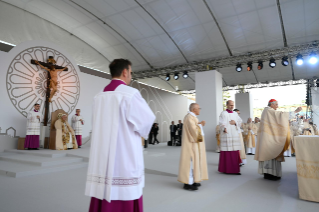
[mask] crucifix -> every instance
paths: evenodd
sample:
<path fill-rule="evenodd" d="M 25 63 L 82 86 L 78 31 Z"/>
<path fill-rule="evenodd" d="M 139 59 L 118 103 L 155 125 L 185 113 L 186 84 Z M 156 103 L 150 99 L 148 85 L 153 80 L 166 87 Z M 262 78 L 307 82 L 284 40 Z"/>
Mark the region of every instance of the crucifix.
<path fill-rule="evenodd" d="M 52 102 L 52 98 L 57 91 L 57 85 L 58 83 L 57 78 L 58 78 L 57 74 L 62 71 L 68 71 L 68 69 L 69 68 L 56 65 L 56 61 L 54 60 L 53 56 L 49 56 L 48 60 L 47 58 L 47 63 L 31 59 L 31 64 L 38 65 L 43 69 L 47 71 L 48 71 L 47 86 L 45 104 L 44 122 L 44 126 L 47 126 L 48 121 L 49 107 L 50 102 Z"/>

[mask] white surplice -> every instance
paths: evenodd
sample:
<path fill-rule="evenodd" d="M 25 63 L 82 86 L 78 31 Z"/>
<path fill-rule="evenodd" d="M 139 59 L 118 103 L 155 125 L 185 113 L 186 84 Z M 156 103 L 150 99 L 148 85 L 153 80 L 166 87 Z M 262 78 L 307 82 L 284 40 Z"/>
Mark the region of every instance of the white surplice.
<path fill-rule="evenodd" d="M 41 114 L 40 112 L 36 112 L 33 110 L 29 112 L 27 118 L 27 131 L 26 135 L 40 135 L 40 130 L 41 118 Z M 37 117 L 38 115 L 40 118 L 39 120 Z"/>
<path fill-rule="evenodd" d="M 223 111 L 219 117 L 220 133 L 220 141 L 221 139 L 220 146 L 220 150 L 223 151 L 233 151 L 240 150 L 242 149 L 241 144 L 240 138 L 239 137 L 239 133 L 241 133 L 241 129 L 240 128 L 242 121 L 241 119 L 236 112 L 230 113 L 226 112 L 228 111 Z M 236 123 L 236 125 L 230 125 L 229 121 L 234 120 Z M 227 133 L 224 132 L 225 127 L 227 129 Z"/>
<path fill-rule="evenodd" d="M 71 120 L 72 124 L 72 127 L 75 133 L 75 135 L 82 135 L 82 127 L 84 124 L 84 120 L 82 116 L 73 115 Z M 81 119 L 82 121 L 82 122 L 80 121 Z M 83 121 L 83 125 L 82 123 Z"/>
<path fill-rule="evenodd" d="M 144 171 L 143 150 L 141 144 L 141 137 L 147 139 L 153 123 L 154 123 L 155 117 L 153 113 L 137 89 L 124 85 L 119 85 L 114 91 L 104 92 L 100 92 L 94 97 L 93 106 L 92 131 L 90 158 L 89 163 L 85 194 L 90 197 L 94 197 L 101 200 L 105 199 L 109 202 L 112 200 L 132 200 L 139 199 L 143 193 L 144 181 Z"/>

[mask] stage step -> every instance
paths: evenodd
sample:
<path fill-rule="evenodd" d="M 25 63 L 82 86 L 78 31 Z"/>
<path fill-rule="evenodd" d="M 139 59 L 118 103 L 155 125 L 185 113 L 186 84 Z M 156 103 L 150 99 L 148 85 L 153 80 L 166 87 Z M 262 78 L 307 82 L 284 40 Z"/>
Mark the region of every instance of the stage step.
<path fill-rule="evenodd" d="M 40 150 L 6 150 L 0 154 L 0 174 L 16 178 L 49 173 L 80 168 L 87 167 L 88 165 L 88 158 L 71 154 L 73 150 L 69 151 Z"/>
<path fill-rule="evenodd" d="M 4 161 L 8 161 L 26 164 L 40 166 L 49 166 L 60 165 L 64 165 L 77 162 L 83 162 L 83 160 L 82 158 L 74 157 L 63 157 L 51 158 L 41 157 L 32 155 L 14 154 L 14 153 L 10 155 L 0 155 L 0 160 Z"/>
<path fill-rule="evenodd" d="M 0 174 L 3 175 L 16 178 L 21 177 L 25 177 L 34 175 L 45 174 L 49 173 L 62 171 L 75 169 L 87 167 L 88 166 L 88 162 L 79 162 L 66 165 L 62 165 L 47 167 L 33 166 L 31 165 L 21 164 L 14 162 L 4 161 L 0 161 Z"/>
<path fill-rule="evenodd" d="M 72 150 L 67 150 L 63 151 L 53 150 L 42 149 L 38 150 L 20 150 L 12 149 L 10 150 L 4 150 L 4 152 L 7 152 L 19 154 L 33 155 L 37 156 L 53 158 L 61 157 L 65 157 L 67 154 L 72 152 Z"/>

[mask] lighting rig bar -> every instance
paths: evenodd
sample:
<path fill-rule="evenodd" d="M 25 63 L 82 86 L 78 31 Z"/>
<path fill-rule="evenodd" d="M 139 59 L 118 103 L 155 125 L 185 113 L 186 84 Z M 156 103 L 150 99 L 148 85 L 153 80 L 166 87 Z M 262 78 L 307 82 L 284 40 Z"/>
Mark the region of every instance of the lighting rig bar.
<path fill-rule="evenodd" d="M 177 72 L 183 73 L 185 71 L 191 72 L 195 72 L 208 71 L 207 67 L 210 67 L 210 70 L 220 68 L 236 66 L 236 64 L 247 64 L 248 62 L 257 63 L 261 61 L 266 62 L 273 58 L 276 60 L 282 60 L 283 57 L 291 58 L 295 58 L 299 53 L 303 56 L 307 56 L 314 52 L 318 54 L 319 50 L 317 41 L 315 41 L 310 43 L 277 49 L 264 51 L 260 52 L 250 53 L 243 55 L 224 57 L 208 60 L 198 62 L 194 62 L 186 64 L 174 66 L 170 66 L 163 68 L 159 68 L 141 71 L 134 72 L 133 78 L 136 79 L 153 78 L 151 77 L 165 76 L 168 74 L 173 74 Z"/>

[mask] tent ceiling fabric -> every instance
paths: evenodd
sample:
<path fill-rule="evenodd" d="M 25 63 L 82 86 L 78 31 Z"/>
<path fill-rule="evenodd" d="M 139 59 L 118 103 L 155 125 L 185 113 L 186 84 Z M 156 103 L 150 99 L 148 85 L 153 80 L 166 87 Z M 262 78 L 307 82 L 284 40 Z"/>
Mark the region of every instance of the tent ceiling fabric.
<path fill-rule="evenodd" d="M 127 58 L 133 62 L 133 70 L 138 71 L 151 69 L 150 65 L 155 68 L 160 68 L 224 56 L 230 56 L 223 38 L 223 34 L 232 54 L 236 55 L 284 47 L 281 25 L 276 1 L 256 0 L 190 0 L 74 0 L 55 1 L 47 0 L 40 1 L 27 0 L 7 0 L 3 1 L 36 15 L 58 26 L 82 40 L 110 61 L 116 58 Z M 319 0 L 279 0 L 280 4 L 288 46 L 309 42 L 319 39 L 319 15 L 317 11 Z M 254 69 L 254 73 L 245 71 L 246 66 L 244 64 L 242 73 L 235 73 L 235 67 L 221 68 L 220 70 L 227 85 L 234 85 L 269 81 L 292 80 L 292 71 L 290 66 L 284 67 L 277 60 L 277 67 L 273 69 L 264 64 L 264 69 L 260 70 Z M 180 90 L 193 90 L 195 85 L 192 79 L 184 79 L 180 76 L 180 80 L 170 80 L 173 87 L 178 86 Z M 296 80 L 311 75 L 318 75 L 318 68 L 295 67 L 295 74 Z M 157 77 L 148 79 L 143 79 L 140 81 L 172 91 L 172 87 Z M 219 25 L 220 30 L 209 11 L 210 8 Z M 93 68 L 107 65 L 102 63 Z"/>

